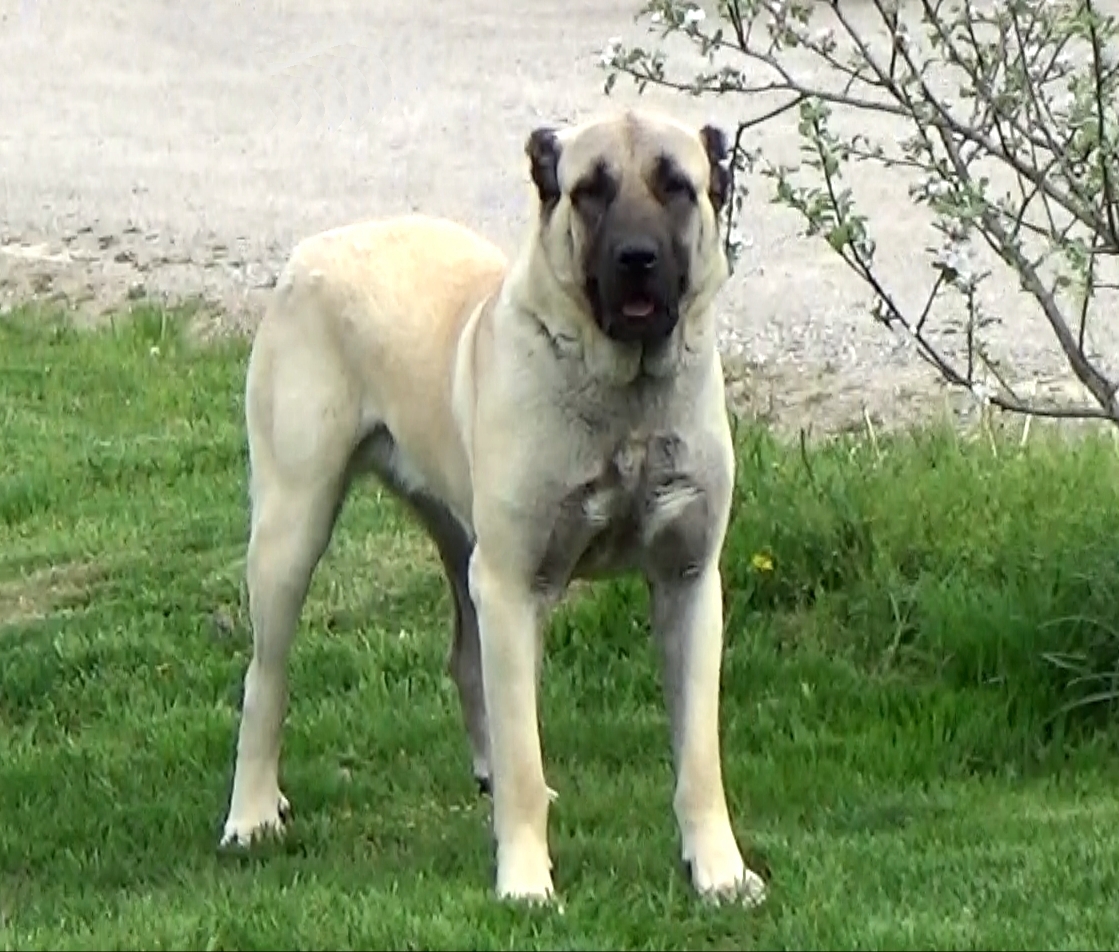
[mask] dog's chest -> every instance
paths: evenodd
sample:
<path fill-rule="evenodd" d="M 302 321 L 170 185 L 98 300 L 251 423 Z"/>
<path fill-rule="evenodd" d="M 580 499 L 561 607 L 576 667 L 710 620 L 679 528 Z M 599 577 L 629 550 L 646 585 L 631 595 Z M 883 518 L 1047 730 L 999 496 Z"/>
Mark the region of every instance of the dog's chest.
<path fill-rule="evenodd" d="M 537 573 L 538 584 L 551 589 L 563 588 L 572 578 L 591 578 L 637 569 L 683 575 L 698 568 L 707 550 L 711 524 L 710 477 L 695 449 L 677 435 L 658 434 L 628 438 L 609 451 L 585 480 L 566 490 L 555 509 L 552 524 Z"/>

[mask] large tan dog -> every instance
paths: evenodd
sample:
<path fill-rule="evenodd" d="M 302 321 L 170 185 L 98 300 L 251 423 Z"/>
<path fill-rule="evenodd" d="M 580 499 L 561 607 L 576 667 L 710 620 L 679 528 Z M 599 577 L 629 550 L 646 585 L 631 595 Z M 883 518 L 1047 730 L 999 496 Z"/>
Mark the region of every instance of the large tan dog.
<path fill-rule="evenodd" d="M 761 900 L 765 885 L 745 867 L 731 827 L 722 783 L 718 719 L 722 638 L 720 554 L 728 521 L 734 463 L 711 304 L 729 274 L 716 218 L 729 186 L 725 138 L 716 128 L 693 129 L 656 114 L 629 113 L 560 130 L 538 129 L 526 141 L 538 209 L 522 247 L 511 263 L 485 239 L 451 222 L 414 216 L 354 225 L 310 237 L 295 248 L 255 339 L 246 381 L 252 517 L 247 569 L 254 648 L 247 674 L 231 802 L 222 842 L 248 842 L 256 833 L 280 829 L 288 804 L 277 784 L 289 649 L 314 568 L 327 546 L 342 502 L 356 475 L 372 472 L 408 503 L 437 545 L 455 601 L 454 633 L 450 659 L 479 782 L 492 792 L 499 896 L 541 899 L 554 891 L 546 827 L 549 804 L 538 731 L 537 694 L 543 626 L 571 579 L 640 571 L 650 585 L 653 632 L 661 650 L 677 780 L 674 807 L 694 886 L 703 894 Z"/>

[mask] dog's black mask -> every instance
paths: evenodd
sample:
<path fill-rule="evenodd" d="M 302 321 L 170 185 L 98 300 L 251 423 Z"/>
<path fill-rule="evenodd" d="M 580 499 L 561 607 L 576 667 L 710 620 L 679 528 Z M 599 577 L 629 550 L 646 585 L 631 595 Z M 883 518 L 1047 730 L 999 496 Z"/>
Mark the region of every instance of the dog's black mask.
<path fill-rule="evenodd" d="M 582 216 L 589 237 L 584 256 L 585 292 L 595 318 L 603 333 L 615 341 L 656 344 L 671 336 L 679 320 L 681 298 L 687 290 L 688 258 L 686 250 L 672 237 L 672 213 L 651 198 L 621 199 L 616 183 L 601 164 L 572 191 L 571 199 L 577 213 Z"/>
<path fill-rule="evenodd" d="M 688 291 L 689 251 L 677 236 L 684 234 L 698 198 L 694 182 L 665 154 L 645 174 L 641 187 L 625 188 L 603 159 L 571 186 L 569 197 L 574 213 L 580 217 L 586 236 L 583 261 L 584 292 L 601 332 L 615 341 L 657 345 L 671 336 L 679 321 L 681 301 Z M 534 131 L 526 146 L 545 217 L 562 198 L 557 174 L 561 148 L 551 129 Z M 705 127 L 699 134 L 711 163 L 711 181 L 708 196 L 718 211 L 725 199 L 725 139 L 714 127 Z"/>

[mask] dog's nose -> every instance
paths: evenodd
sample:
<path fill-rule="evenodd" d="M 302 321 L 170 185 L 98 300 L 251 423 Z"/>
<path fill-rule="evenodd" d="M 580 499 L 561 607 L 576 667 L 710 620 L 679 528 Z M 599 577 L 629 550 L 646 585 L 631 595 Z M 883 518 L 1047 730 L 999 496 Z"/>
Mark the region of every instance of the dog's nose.
<path fill-rule="evenodd" d="M 635 273 L 643 273 L 652 270 L 656 265 L 658 256 L 655 244 L 649 241 L 639 240 L 628 242 L 620 247 L 616 254 L 617 265 L 622 269 Z"/>

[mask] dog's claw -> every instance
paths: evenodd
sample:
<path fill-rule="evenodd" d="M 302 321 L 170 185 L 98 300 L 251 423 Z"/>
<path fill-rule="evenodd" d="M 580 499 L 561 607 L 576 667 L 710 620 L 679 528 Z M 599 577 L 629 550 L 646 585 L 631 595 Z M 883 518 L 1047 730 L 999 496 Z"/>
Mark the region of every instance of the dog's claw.
<path fill-rule="evenodd" d="M 748 908 L 758 907 L 768 898 L 768 888 L 764 879 L 745 866 L 742 876 L 731 883 L 700 891 L 701 898 L 718 904 L 730 902 L 737 902 Z M 690 882 L 695 883 L 695 866 L 692 860 L 682 860 L 683 872 Z"/>
<path fill-rule="evenodd" d="M 269 838 L 278 838 L 283 835 L 286 824 L 291 818 L 293 812 L 290 802 L 282 793 L 278 793 L 275 803 L 274 811 L 262 811 L 258 814 L 245 819 L 235 819 L 231 816 L 226 822 L 219 845 L 224 848 L 248 848 L 256 842 Z"/>

